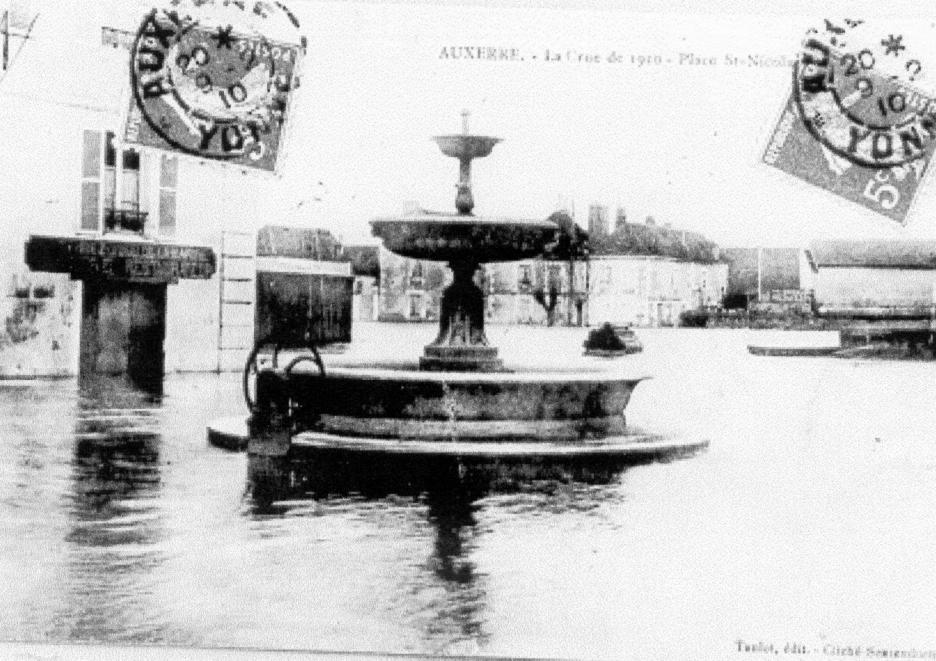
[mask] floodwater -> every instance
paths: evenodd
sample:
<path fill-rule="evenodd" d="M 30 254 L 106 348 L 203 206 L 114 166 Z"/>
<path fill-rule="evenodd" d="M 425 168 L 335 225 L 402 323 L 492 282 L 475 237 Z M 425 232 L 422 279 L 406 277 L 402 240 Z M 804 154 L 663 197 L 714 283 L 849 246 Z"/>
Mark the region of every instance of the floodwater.
<path fill-rule="evenodd" d="M 645 353 L 623 359 L 629 369 L 655 376 L 637 388 L 628 408 L 628 422 L 661 433 L 711 439 L 710 449 L 692 457 L 625 468 L 597 482 L 515 484 L 511 489 L 469 493 L 437 487 L 421 494 L 344 492 L 261 503 L 250 495 L 248 457 L 208 446 L 204 426 L 215 416 L 243 412 L 238 375 L 169 375 L 159 398 L 100 383 L 88 390 L 72 380 L 0 383 L 0 639 L 591 658 L 721 658 L 737 652 L 738 642 L 846 646 L 936 649 L 936 367 L 933 363 L 750 356 L 745 344 L 834 342 L 832 334 L 734 330 L 659 329 L 638 331 Z M 494 327 L 488 333 L 508 361 L 523 356 L 576 363 L 585 330 Z M 432 326 L 366 324 L 356 328 L 350 356 L 417 356 L 435 332 Z"/>

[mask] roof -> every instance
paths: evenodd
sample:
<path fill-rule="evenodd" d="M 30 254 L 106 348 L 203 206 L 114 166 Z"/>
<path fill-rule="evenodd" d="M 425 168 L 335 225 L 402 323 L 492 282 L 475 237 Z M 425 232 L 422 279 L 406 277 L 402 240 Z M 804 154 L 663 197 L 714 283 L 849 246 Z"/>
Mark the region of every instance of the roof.
<path fill-rule="evenodd" d="M 328 230 L 319 228 L 273 225 L 266 225 L 257 232 L 257 256 L 273 256 L 301 258 L 325 261 L 345 261 L 340 258 L 341 245 Z"/>
<path fill-rule="evenodd" d="M 936 241 L 930 240 L 834 240 L 830 241 L 817 241 L 811 244 L 809 250 L 813 261 L 817 267 L 855 267 L 936 269 Z"/>
<path fill-rule="evenodd" d="M 594 256 L 635 255 L 653 255 L 687 261 L 711 263 L 719 260 L 719 250 L 717 245 L 699 233 L 671 228 L 628 223 L 621 223 L 612 233 L 602 236 L 593 236 L 590 241 L 590 252 Z"/>

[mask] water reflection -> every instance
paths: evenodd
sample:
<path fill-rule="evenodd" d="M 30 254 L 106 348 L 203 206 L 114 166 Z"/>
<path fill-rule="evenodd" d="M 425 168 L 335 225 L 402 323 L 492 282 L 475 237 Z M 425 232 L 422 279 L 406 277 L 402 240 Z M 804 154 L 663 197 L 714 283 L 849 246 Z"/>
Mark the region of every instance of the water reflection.
<path fill-rule="evenodd" d="M 253 516 L 327 516 L 332 506 L 335 516 L 346 516 L 349 505 L 367 511 L 375 505 L 398 508 L 402 505 L 419 512 L 427 526 L 428 556 L 415 565 L 417 576 L 401 573 L 398 590 L 420 608 L 406 618 L 421 628 L 424 641 L 436 653 L 476 653 L 490 638 L 486 618 L 490 616 L 488 576 L 479 567 L 477 553 L 491 525 L 509 514 L 516 501 L 507 494 L 518 494 L 522 503 L 534 498 L 537 510 L 559 515 L 567 509 L 579 512 L 605 504 L 609 493 L 621 493 L 607 486 L 619 484 L 626 469 L 635 462 L 598 460 L 466 462 L 448 458 L 411 459 L 403 457 L 360 458 L 322 451 L 313 457 L 287 458 L 248 456 L 248 513 Z M 314 501 L 316 508 L 302 504 Z M 479 515 L 487 522 L 479 526 Z"/>
<path fill-rule="evenodd" d="M 435 532 L 432 555 L 428 559 L 426 566 L 445 588 L 445 598 L 439 605 L 436 617 L 430 620 L 426 632 L 431 639 L 455 641 L 470 640 L 476 643 L 482 643 L 488 639 L 483 627 L 486 608 L 487 594 L 484 588 L 484 576 L 479 574 L 471 554 L 478 533 L 473 501 L 464 490 L 456 489 L 449 491 L 439 491 L 427 493 L 428 519 Z"/>
<path fill-rule="evenodd" d="M 141 388 L 126 379 L 99 377 L 81 380 L 74 414 L 75 424 L 70 472 L 71 486 L 63 492 L 67 525 L 68 580 L 64 602 L 69 611 L 56 618 L 56 625 L 67 629 L 58 633 L 71 639 L 144 640 L 158 623 L 141 624 L 133 611 L 145 594 L 146 576 L 162 561 L 156 546 L 163 534 L 157 501 L 160 494 L 160 388 Z"/>

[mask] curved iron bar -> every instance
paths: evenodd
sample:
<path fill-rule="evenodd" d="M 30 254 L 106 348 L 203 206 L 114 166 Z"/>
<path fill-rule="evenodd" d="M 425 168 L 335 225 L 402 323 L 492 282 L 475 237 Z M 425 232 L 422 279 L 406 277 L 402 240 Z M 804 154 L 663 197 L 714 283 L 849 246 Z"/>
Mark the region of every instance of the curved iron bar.
<path fill-rule="evenodd" d="M 249 380 L 251 372 L 256 373 L 257 369 L 256 359 L 262 347 L 271 343 L 268 338 L 256 342 L 248 357 L 243 371 L 242 386 L 244 399 L 250 413 L 256 413 L 256 401 L 251 399 L 249 391 Z M 284 369 L 284 374 L 288 380 L 294 365 L 307 360 L 315 363 L 319 370 L 321 376 L 325 376 L 325 366 L 320 354 L 314 343 L 308 341 L 307 348 L 312 351 L 312 355 L 301 355 L 291 360 Z M 275 342 L 271 362 L 274 369 L 278 368 L 278 355 L 282 347 L 281 343 Z"/>
<path fill-rule="evenodd" d="M 317 350 L 314 346 L 310 346 L 314 355 L 301 355 L 291 360 L 284 369 L 284 373 L 288 379 L 290 377 L 292 368 L 298 363 L 306 361 L 311 361 L 315 363 L 319 370 L 321 376 L 325 376 L 325 369 L 324 364 Z"/>
<path fill-rule="evenodd" d="M 244 399 L 250 413 L 256 413 L 256 402 L 250 398 L 248 383 L 251 371 L 257 373 L 256 359 L 262 347 L 271 343 L 268 337 L 264 339 L 257 341 L 249 354 L 243 371 L 242 386 Z M 274 343 L 274 348 L 271 362 L 274 369 L 277 367 L 278 359 L 278 354 L 281 347 L 281 343 Z"/>

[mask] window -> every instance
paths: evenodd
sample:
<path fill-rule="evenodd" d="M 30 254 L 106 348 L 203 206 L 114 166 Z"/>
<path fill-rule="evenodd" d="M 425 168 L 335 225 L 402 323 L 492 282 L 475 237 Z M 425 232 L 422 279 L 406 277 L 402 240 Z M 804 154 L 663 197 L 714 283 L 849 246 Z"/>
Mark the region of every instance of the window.
<path fill-rule="evenodd" d="M 532 323 L 532 305 L 533 299 L 529 297 L 522 297 L 519 301 L 519 321 L 522 323 Z"/>
<path fill-rule="evenodd" d="M 529 291 L 532 287 L 531 270 L 531 266 L 527 264 L 519 265 L 518 272 L 518 289 L 521 291 Z"/>
<path fill-rule="evenodd" d="M 147 213 L 140 210 L 145 204 L 145 191 L 141 185 L 141 155 L 132 149 L 118 152 L 115 133 L 92 130 L 84 130 L 83 135 L 81 185 L 81 204 L 80 229 L 91 231 L 127 231 L 143 233 Z"/>
<path fill-rule="evenodd" d="M 599 283 L 605 286 L 610 286 L 612 282 L 612 268 L 609 264 L 601 267 L 599 281 Z"/>
<path fill-rule="evenodd" d="M 549 291 L 556 291 L 561 292 L 563 283 L 562 270 L 561 266 L 555 265 L 550 265 L 548 268 L 548 287 Z"/>
<path fill-rule="evenodd" d="M 424 271 L 422 263 L 416 261 L 412 263 L 410 272 L 409 283 L 409 288 L 422 288 L 424 281 Z"/>
<path fill-rule="evenodd" d="M 140 201 L 140 157 L 138 153 L 126 149 L 121 156 L 121 168 L 117 167 L 117 151 L 115 143 L 115 134 L 111 132 L 105 132 L 104 162 L 104 208 L 113 210 L 127 207 L 138 209 Z M 117 195 L 118 179 L 120 183 L 120 196 Z"/>
<path fill-rule="evenodd" d="M 409 310 L 408 319 L 418 319 L 424 317 L 423 311 L 422 300 L 421 296 L 418 294 L 411 294 L 409 297 Z"/>

